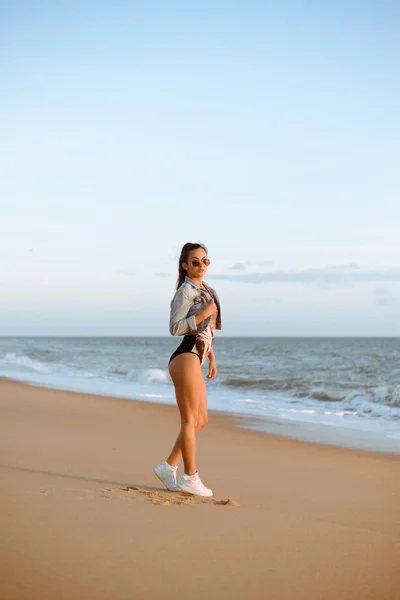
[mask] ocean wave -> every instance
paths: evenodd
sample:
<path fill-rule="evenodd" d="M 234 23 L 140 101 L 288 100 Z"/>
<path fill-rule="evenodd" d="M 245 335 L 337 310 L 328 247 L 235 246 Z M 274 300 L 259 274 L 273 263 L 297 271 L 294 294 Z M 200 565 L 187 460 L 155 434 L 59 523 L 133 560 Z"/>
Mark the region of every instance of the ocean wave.
<path fill-rule="evenodd" d="M 281 393 L 292 398 L 307 399 L 323 403 L 342 403 L 350 408 L 357 399 L 361 399 L 368 405 L 364 408 L 373 411 L 376 404 L 394 408 L 400 408 L 400 385 L 394 386 L 367 386 L 354 382 L 328 382 L 317 380 L 307 382 L 299 379 L 255 378 L 228 377 L 221 383 L 225 386 L 239 390 L 251 390 L 261 392 L 276 392 Z"/>
<path fill-rule="evenodd" d="M 168 381 L 169 377 L 168 372 L 161 369 L 148 369 L 141 374 L 139 378 L 147 382 L 152 383 L 164 383 Z"/>
<path fill-rule="evenodd" d="M 81 377 L 96 377 L 96 374 L 86 369 L 74 367 L 67 363 L 42 362 L 41 360 L 36 360 L 27 355 L 29 353 L 19 355 L 16 353 L 11 352 L 6 354 L 0 361 L 0 367 L 3 371 L 12 370 L 19 370 L 30 373 L 36 373 L 46 375 L 63 375 Z"/>
<path fill-rule="evenodd" d="M 142 370 L 135 368 L 131 365 L 121 365 L 117 367 L 109 370 L 109 373 L 115 375 L 121 375 L 126 377 L 130 381 L 135 382 L 135 381 L 143 383 L 165 383 L 169 381 L 169 375 L 167 371 L 161 369 L 153 368 Z"/>
<path fill-rule="evenodd" d="M 372 396 L 374 402 L 387 405 L 394 407 L 400 407 L 400 385 L 395 386 L 381 386 L 369 388 L 369 391 Z"/>
<path fill-rule="evenodd" d="M 222 383 L 226 386 L 234 388 L 253 389 L 277 391 L 284 391 L 292 389 L 301 389 L 307 386 L 305 382 L 298 379 L 288 380 L 284 380 L 272 378 L 258 378 L 260 379 L 252 378 L 237 378 L 227 377 Z"/>
<path fill-rule="evenodd" d="M 324 391 L 318 391 L 316 392 L 311 393 L 310 397 L 311 399 L 318 400 L 324 402 L 339 402 L 343 401 L 346 396 L 342 395 L 328 395 L 330 394 Z"/>
<path fill-rule="evenodd" d="M 59 359 L 60 353 L 53 350 L 39 349 L 26 349 L 26 356 L 35 361 L 46 362 L 53 362 L 58 359 Z"/>
<path fill-rule="evenodd" d="M 97 361 L 91 364 L 80 356 L 76 362 L 69 362 L 65 356 L 63 362 L 54 362 L 37 360 L 29 356 L 28 352 L 21 354 L 14 352 L 7 352 L 0 360 L 0 371 L 4 373 L 20 371 L 25 373 L 40 374 L 44 376 L 57 375 L 62 376 L 84 378 L 92 378 L 117 380 L 116 375 L 121 376 L 129 382 L 136 382 L 140 384 L 170 384 L 169 371 L 157 368 L 141 369 L 136 368 L 131 364 L 127 363 L 113 368 L 108 368 Z"/>
<path fill-rule="evenodd" d="M 134 372 L 134 368 L 130 365 L 122 365 L 117 367 L 109 369 L 109 373 L 119 375 L 128 375 L 129 373 Z"/>
<path fill-rule="evenodd" d="M 338 389 L 334 390 L 331 383 L 319 380 L 305 381 L 297 378 L 287 379 L 265 378 L 256 379 L 244 378 L 228 378 L 223 381 L 223 385 L 234 388 L 243 389 L 250 389 L 264 391 L 276 391 L 300 398 L 304 398 L 309 397 L 313 399 L 324 401 L 340 401 L 345 398 L 347 392 L 357 389 L 363 389 L 363 387 L 342 382 L 338 385 Z"/>
<path fill-rule="evenodd" d="M 24 354 L 18 355 L 12 352 L 7 354 L 0 360 L 0 364 L 6 367 L 8 365 L 16 367 L 20 367 L 29 371 L 37 372 L 42 373 L 48 373 L 52 372 L 51 366 L 44 364 L 40 361 L 35 360 Z"/>

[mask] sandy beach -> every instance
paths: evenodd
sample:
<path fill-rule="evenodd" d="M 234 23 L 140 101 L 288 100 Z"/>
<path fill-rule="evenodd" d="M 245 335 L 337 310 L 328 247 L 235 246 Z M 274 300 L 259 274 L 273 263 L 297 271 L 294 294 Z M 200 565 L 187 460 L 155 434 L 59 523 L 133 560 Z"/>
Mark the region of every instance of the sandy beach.
<path fill-rule="evenodd" d="M 205 483 L 215 491 L 213 499 L 198 499 L 162 490 L 151 468 L 165 458 L 178 431 L 179 417 L 175 407 L 44 389 L 4 380 L 0 380 L 1 516 L 0 600 L 126 599 L 225 598 L 334 600 L 396 600 L 400 598 L 400 457 L 289 440 L 238 428 L 235 419 L 211 413 L 209 426 L 198 437 L 198 468 Z"/>

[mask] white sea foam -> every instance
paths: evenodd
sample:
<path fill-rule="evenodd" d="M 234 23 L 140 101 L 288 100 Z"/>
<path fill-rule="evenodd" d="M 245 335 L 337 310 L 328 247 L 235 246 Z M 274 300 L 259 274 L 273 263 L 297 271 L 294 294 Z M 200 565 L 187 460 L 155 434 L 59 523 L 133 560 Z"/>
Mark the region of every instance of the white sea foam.
<path fill-rule="evenodd" d="M 168 374 L 166 371 L 159 369 L 149 369 L 145 371 L 141 377 L 141 379 L 143 379 L 150 383 L 155 382 L 160 382 L 165 383 L 168 379 Z"/>
<path fill-rule="evenodd" d="M 171 398 L 171 395 L 159 394 L 141 393 L 137 394 L 141 397 L 151 398 L 156 399 L 167 398 Z"/>

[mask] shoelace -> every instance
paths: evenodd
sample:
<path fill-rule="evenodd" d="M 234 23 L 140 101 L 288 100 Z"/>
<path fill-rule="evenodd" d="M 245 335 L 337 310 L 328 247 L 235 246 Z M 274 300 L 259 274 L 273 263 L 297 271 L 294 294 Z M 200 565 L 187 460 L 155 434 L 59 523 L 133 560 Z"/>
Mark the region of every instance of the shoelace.
<path fill-rule="evenodd" d="M 201 488 L 206 489 L 206 487 L 200 479 L 200 478 L 197 472 L 192 480 Z"/>

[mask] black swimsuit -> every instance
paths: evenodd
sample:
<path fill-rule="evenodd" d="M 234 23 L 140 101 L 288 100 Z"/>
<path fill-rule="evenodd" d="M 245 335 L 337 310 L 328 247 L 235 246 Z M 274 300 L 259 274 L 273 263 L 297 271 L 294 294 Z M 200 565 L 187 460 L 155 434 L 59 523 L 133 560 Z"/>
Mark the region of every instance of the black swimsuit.
<path fill-rule="evenodd" d="M 202 358 L 205 350 L 198 346 L 197 334 L 193 334 L 191 335 L 185 335 L 182 342 L 171 356 L 169 362 L 169 363 L 177 356 L 184 353 L 191 353 L 196 354 L 199 358 L 202 365 Z"/>

